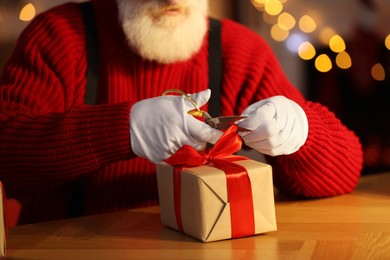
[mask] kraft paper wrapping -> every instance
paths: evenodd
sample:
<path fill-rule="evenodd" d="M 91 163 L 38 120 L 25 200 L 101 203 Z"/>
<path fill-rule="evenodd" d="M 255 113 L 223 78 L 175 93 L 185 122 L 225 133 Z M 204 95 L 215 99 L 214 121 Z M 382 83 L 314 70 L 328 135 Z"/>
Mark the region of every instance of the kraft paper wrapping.
<path fill-rule="evenodd" d="M 232 238 L 231 233 L 230 208 L 227 194 L 226 177 L 223 171 L 207 165 L 190 168 L 186 168 L 182 171 L 181 178 L 181 212 L 183 228 L 184 233 L 202 241 L 207 242 Z M 252 160 L 243 160 L 234 162 L 241 165 L 246 168 L 251 182 L 254 208 L 255 226 L 255 234 L 263 233 L 277 230 L 272 176 L 272 169 L 270 165 Z M 174 205 L 173 167 L 165 163 L 157 164 L 157 175 L 161 217 L 163 224 L 174 229 L 179 230 L 176 220 Z"/>
<path fill-rule="evenodd" d="M 6 254 L 6 244 L 7 234 L 6 215 L 5 210 L 6 204 L 5 206 L 6 201 L 4 189 L 2 183 L 0 182 L 0 228 L 0 257 L 5 256 Z"/>

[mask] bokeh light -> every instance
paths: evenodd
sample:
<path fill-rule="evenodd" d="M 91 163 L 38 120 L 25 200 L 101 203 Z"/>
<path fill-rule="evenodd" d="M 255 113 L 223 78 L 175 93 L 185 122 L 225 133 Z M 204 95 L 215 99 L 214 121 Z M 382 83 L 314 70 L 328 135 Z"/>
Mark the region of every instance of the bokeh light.
<path fill-rule="evenodd" d="M 36 12 L 35 8 L 33 4 L 29 3 L 30 4 L 25 5 L 22 9 L 19 15 L 19 19 L 26 22 L 30 21 L 35 17 L 36 13 Z"/>
<path fill-rule="evenodd" d="M 264 11 L 271 15 L 276 15 L 280 14 L 283 9 L 283 6 L 281 2 L 277 0 L 268 0 L 265 2 Z"/>
<path fill-rule="evenodd" d="M 378 81 L 382 81 L 385 80 L 385 71 L 383 66 L 379 63 L 378 63 L 374 65 L 371 70 L 371 74 L 374 79 Z"/>
<path fill-rule="evenodd" d="M 296 22 L 295 18 L 289 13 L 288 12 L 284 12 L 280 14 L 278 18 L 278 23 L 281 28 L 285 30 L 290 30 L 295 26 Z"/>
<path fill-rule="evenodd" d="M 388 37 L 385 38 L 385 44 L 386 48 L 390 50 L 390 34 L 386 36 Z"/>
<path fill-rule="evenodd" d="M 302 31 L 306 33 L 310 33 L 314 31 L 315 30 L 317 26 L 316 23 L 313 18 L 308 15 L 305 15 L 301 17 L 299 21 L 299 27 Z"/>
<path fill-rule="evenodd" d="M 306 41 L 301 44 L 298 49 L 298 54 L 301 59 L 305 60 L 309 60 L 313 58 L 316 55 L 316 51 L 314 47 L 311 43 Z"/>
<path fill-rule="evenodd" d="M 345 51 L 341 51 L 336 57 L 336 63 L 339 68 L 343 69 L 347 69 L 351 67 L 352 65 L 352 61 L 350 55 Z"/>
<path fill-rule="evenodd" d="M 345 50 L 346 49 L 346 45 L 344 40 L 343 39 L 340 35 L 336 34 L 337 35 L 332 36 L 329 42 L 329 46 L 332 51 L 336 53 L 339 53 Z"/>
<path fill-rule="evenodd" d="M 287 30 L 282 29 L 279 25 L 280 24 L 276 24 L 271 27 L 271 37 L 276 41 L 282 41 L 286 40 L 289 35 L 289 31 Z"/>
<path fill-rule="evenodd" d="M 330 58 L 325 54 L 322 54 L 318 56 L 315 61 L 315 66 L 318 71 L 322 72 L 326 72 L 330 71 L 332 67 L 332 63 Z"/>

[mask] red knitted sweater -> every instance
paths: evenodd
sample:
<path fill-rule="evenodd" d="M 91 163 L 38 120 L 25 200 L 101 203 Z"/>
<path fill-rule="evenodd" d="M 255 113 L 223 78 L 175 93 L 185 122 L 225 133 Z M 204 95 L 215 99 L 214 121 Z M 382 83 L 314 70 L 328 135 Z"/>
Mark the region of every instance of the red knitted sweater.
<path fill-rule="evenodd" d="M 55 8 L 36 17 L 23 32 L 12 55 L 3 72 L 0 84 L 0 179 L 4 185 L 8 196 L 18 199 L 22 205 L 22 212 L 19 224 L 67 217 L 69 196 L 69 181 L 84 175 L 91 175 L 86 191 L 85 208 L 87 214 L 158 204 L 155 171 L 155 166 L 146 160 L 138 158 L 131 152 L 129 130 L 129 112 L 133 104 L 142 99 L 158 96 L 167 88 L 178 88 L 190 94 L 208 88 L 207 35 L 200 51 L 188 61 L 165 65 L 144 61 L 128 47 L 122 30 L 117 21 L 117 10 L 112 1 L 95 0 L 100 49 L 100 69 L 98 106 L 83 105 L 86 80 L 86 60 L 84 28 L 78 5 L 74 3 L 66 4 Z M 283 95 L 301 105 L 307 115 L 309 123 L 309 134 L 306 144 L 297 152 L 288 156 L 266 157 L 273 167 L 275 185 L 283 192 L 293 195 L 313 198 L 338 195 L 350 192 L 356 187 L 362 165 L 362 153 L 359 139 L 322 105 L 308 101 L 290 84 L 269 47 L 257 34 L 230 20 L 223 20 L 222 34 L 224 74 L 223 78 L 222 111 L 224 115 L 240 114 L 250 103 L 275 95 Z"/>

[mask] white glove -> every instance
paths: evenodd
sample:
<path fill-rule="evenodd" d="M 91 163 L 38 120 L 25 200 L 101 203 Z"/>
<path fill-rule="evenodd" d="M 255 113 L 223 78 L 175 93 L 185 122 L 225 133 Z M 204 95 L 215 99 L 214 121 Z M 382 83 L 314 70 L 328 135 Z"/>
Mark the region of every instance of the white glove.
<path fill-rule="evenodd" d="M 192 103 L 182 96 L 167 95 L 143 100 L 136 103 L 132 108 L 130 114 L 130 126 L 131 146 L 134 153 L 141 157 L 146 158 L 155 163 L 160 162 L 168 158 L 184 145 L 189 145 L 198 150 L 202 150 L 206 145 L 207 142 L 214 144 L 221 136 L 222 132 L 193 117 L 186 112 L 195 108 Z M 207 103 L 212 92 L 208 89 L 201 92 L 190 95 L 198 105 L 200 107 Z"/>
<path fill-rule="evenodd" d="M 308 121 L 305 113 L 299 105 L 293 101 L 283 96 L 275 96 L 259 101 L 249 106 L 241 114 L 248 117 L 237 124 L 239 126 L 253 131 L 251 132 L 239 132 L 246 144 L 261 153 L 273 156 L 291 154 L 297 151 L 306 141 L 308 134 Z"/>

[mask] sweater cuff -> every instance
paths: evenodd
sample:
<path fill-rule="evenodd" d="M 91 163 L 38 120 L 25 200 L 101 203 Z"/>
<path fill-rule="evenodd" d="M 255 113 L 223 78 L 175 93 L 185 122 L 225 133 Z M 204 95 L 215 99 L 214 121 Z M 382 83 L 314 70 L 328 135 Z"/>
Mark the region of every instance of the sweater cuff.
<path fill-rule="evenodd" d="M 357 184 L 362 166 L 362 151 L 360 142 L 357 136 L 343 125 L 329 110 L 319 104 L 308 102 L 304 107 L 309 123 L 309 134 L 306 143 L 296 152 L 288 156 L 266 157 L 274 167 L 275 179 L 275 184 L 280 190 L 292 195 L 296 196 L 316 198 L 340 195 L 353 191 Z"/>
<path fill-rule="evenodd" d="M 96 164 L 100 167 L 116 161 L 129 159 L 134 156 L 131 151 L 130 146 L 129 121 L 130 103 L 126 102 L 107 105 L 91 106 L 84 110 L 83 114 L 78 111 L 74 111 L 75 115 L 84 117 L 84 120 L 79 120 L 85 123 L 85 130 L 86 136 L 90 145 L 90 150 Z"/>

